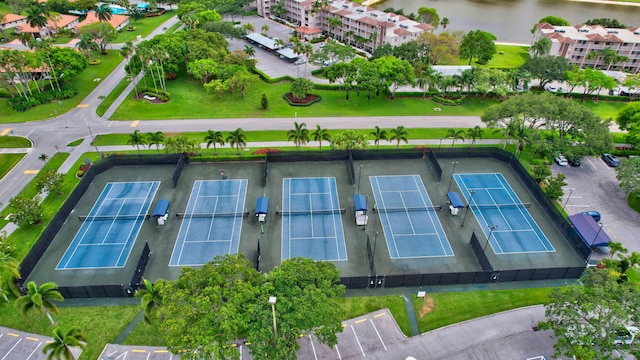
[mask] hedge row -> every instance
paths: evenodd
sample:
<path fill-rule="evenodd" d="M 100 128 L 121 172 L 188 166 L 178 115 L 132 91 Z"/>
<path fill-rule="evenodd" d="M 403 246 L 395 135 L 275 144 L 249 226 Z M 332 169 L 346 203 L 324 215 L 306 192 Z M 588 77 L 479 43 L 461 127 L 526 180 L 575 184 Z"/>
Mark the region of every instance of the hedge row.
<path fill-rule="evenodd" d="M 13 98 L 8 100 L 9 105 L 17 112 L 23 112 L 29 109 L 38 105 L 49 103 L 55 100 L 62 100 L 70 98 L 76 95 L 79 91 L 75 88 L 67 88 L 60 91 L 45 91 L 40 93 L 36 93 L 32 94 L 29 98 L 21 97 Z"/>

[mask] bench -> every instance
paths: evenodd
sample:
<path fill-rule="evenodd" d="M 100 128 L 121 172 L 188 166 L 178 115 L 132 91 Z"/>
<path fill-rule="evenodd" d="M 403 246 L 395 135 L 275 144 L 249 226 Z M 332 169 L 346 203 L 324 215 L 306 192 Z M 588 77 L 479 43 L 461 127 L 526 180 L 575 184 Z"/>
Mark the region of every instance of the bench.
<path fill-rule="evenodd" d="M 154 96 L 144 95 L 144 99 L 149 100 L 149 101 L 156 100 L 156 97 Z"/>

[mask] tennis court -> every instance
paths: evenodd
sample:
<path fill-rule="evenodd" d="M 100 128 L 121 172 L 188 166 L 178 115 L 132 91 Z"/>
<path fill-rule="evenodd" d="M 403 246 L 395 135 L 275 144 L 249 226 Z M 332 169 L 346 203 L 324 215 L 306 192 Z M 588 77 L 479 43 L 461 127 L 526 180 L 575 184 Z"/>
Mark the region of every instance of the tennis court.
<path fill-rule="evenodd" d="M 169 264 L 171 266 L 192 266 L 203 265 L 217 256 L 237 253 L 240 239 L 247 185 L 247 179 L 237 179 L 233 180 L 195 180 L 182 221 L 173 252 Z"/>
<path fill-rule="evenodd" d="M 522 203 L 502 174 L 498 173 L 454 174 L 454 178 L 470 206 L 474 215 L 480 224 L 485 236 L 490 237 L 489 242 L 495 254 L 508 254 L 542 252 L 555 252 L 555 250 L 527 209 L 527 205 Z"/>
<path fill-rule="evenodd" d="M 454 256 L 454 254 L 423 183 L 420 175 L 400 175 L 396 176 L 373 176 L 369 177 L 381 223 L 385 236 L 391 259 L 430 257 Z"/>
<path fill-rule="evenodd" d="M 160 184 L 159 180 L 148 182 L 111 182 L 107 183 L 65 253 L 56 267 L 56 270 L 71 269 L 124 268 L 137 236 L 147 215 L 151 203 Z"/>
<path fill-rule="evenodd" d="M 328 261 L 342 261 L 347 260 L 347 255 L 340 206 L 335 178 L 329 177 L 320 177 L 316 178 L 283 178 L 283 195 L 282 210 L 278 212 L 282 217 L 282 260 L 298 257 L 304 257 Z"/>

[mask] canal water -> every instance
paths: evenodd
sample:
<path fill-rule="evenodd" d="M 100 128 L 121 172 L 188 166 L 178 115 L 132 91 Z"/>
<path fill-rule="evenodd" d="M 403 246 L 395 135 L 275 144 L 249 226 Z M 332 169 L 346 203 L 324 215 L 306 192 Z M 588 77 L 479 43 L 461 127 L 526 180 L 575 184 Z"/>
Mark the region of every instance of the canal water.
<path fill-rule="evenodd" d="M 608 4 L 590 3 L 566 0 L 388 0 L 375 6 L 381 10 L 391 7 L 398 9 L 404 9 L 405 14 L 416 13 L 419 7 L 430 7 L 436 9 L 441 18 L 446 17 L 450 20 L 447 30 L 462 30 L 466 32 L 470 30 L 480 29 L 495 34 L 499 42 L 510 42 L 530 44 L 532 37 L 530 30 L 539 19 L 551 15 L 558 16 L 568 20 L 572 25 L 581 23 L 589 19 L 598 18 L 614 18 L 619 20 L 627 26 L 640 26 L 640 6 L 631 6 Z M 435 32 L 443 31 L 440 26 Z"/>

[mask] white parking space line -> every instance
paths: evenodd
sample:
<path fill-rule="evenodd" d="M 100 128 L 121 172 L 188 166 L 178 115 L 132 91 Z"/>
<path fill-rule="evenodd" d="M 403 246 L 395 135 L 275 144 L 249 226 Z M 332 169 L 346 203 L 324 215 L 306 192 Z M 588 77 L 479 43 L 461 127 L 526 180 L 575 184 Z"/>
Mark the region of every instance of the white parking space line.
<path fill-rule="evenodd" d="M 317 355 L 313 341 L 313 339 L 311 335 L 309 335 L 309 338 L 312 349 L 314 356 L 314 357 L 316 360 L 318 359 Z"/>
<path fill-rule="evenodd" d="M 592 159 L 587 157 L 586 159 L 589 163 L 593 169 L 597 169 L 597 168 L 593 162 L 590 160 Z"/>
<path fill-rule="evenodd" d="M 36 353 L 37 350 L 39 350 L 41 343 L 42 345 L 41 341 L 35 349 L 31 352 L 27 358 L 27 360 L 32 358 L 33 354 Z"/>
<path fill-rule="evenodd" d="M 357 343 L 362 353 L 363 357 L 366 357 L 366 354 L 365 354 L 363 349 L 356 332 L 354 327 L 352 325 L 350 326 L 355 337 Z"/>
<path fill-rule="evenodd" d="M 370 320 L 370 322 L 374 329 L 385 351 L 387 351 L 387 348 L 382 339 L 379 332 L 378 331 L 377 327 L 376 327 L 374 322 L 372 321 L 374 320 Z"/>
<path fill-rule="evenodd" d="M 342 360 L 342 358 L 339 350 L 337 345 L 334 345 L 334 347 L 338 356 L 338 359 L 341 360 Z"/>
<path fill-rule="evenodd" d="M 22 340 L 22 338 L 21 338 L 13 345 L 15 346 L 12 346 L 2 359 L 2 360 L 6 359 L 13 350 Z"/>

